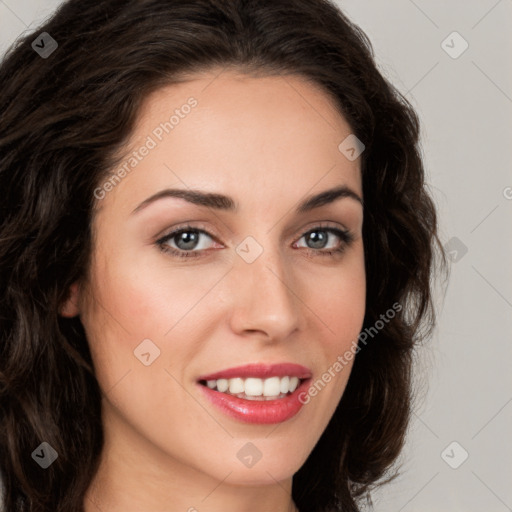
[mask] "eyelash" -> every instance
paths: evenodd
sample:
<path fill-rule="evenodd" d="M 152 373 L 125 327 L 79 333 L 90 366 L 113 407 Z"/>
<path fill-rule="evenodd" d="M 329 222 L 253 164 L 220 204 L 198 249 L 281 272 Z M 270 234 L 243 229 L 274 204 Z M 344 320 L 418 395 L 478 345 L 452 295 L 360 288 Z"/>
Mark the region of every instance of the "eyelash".
<path fill-rule="evenodd" d="M 336 235 L 342 242 L 339 247 L 332 249 L 319 249 L 305 248 L 308 254 L 315 256 L 334 257 L 344 252 L 351 244 L 354 240 L 354 236 L 350 231 L 328 226 L 323 226 L 319 225 L 309 230 L 302 234 L 299 240 L 310 233 L 317 231 L 324 231 Z M 204 234 L 214 240 L 216 239 L 206 230 L 188 225 L 180 227 L 156 241 L 156 244 L 161 251 L 174 257 L 181 258 L 191 258 L 202 257 L 200 254 L 206 250 L 192 251 L 181 250 L 170 248 L 165 243 L 184 232 L 194 232 Z"/>

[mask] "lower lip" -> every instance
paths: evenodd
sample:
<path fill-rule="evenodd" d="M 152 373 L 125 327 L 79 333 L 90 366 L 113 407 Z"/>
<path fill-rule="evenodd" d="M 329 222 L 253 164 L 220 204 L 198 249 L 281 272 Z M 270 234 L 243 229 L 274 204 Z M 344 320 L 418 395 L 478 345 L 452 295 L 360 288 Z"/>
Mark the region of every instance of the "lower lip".
<path fill-rule="evenodd" d="M 229 416 L 236 419 L 247 423 L 258 424 L 274 424 L 283 422 L 295 416 L 301 409 L 304 404 L 299 399 L 300 394 L 308 388 L 310 379 L 306 379 L 297 388 L 294 392 L 280 399 L 272 400 L 248 400 L 210 389 L 206 386 L 199 384 L 198 385 L 209 400 L 223 412 Z"/>

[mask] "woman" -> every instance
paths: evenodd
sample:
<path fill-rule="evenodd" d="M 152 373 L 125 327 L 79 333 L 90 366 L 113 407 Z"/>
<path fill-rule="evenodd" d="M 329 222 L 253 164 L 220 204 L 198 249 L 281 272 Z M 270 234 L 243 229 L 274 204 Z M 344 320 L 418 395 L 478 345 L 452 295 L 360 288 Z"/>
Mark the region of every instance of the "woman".
<path fill-rule="evenodd" d="M 439 244 L 435 208 L 426 188 L 418 144 L 419 122 L 408 102 L 378 73 L 367 37 L 332 4 L 323 0 L 216 0 L 95 2 L 68 0 L 47 23 L 12 47 L 0 69 L 1 100 L 0 185 L 3 195 L 0 234 L 1 315 L 0 320 L 0 445 L 5 511 L 51 511 L 357 511 L 373 486 L 388 477 L 403 445 L 411 404 L 411 364 L 414 347 L 434 326 L 430 281 Z"/>

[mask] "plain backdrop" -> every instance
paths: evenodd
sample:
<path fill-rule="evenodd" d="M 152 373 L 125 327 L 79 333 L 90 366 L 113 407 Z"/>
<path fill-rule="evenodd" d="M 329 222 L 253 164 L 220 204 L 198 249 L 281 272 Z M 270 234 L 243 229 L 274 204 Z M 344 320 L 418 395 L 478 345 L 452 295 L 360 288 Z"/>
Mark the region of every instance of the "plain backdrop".
<path fill-rule="evenodd" d="M 401 458 L 401 476 L 374 494 L 375 510 L 379 512 L 512 512 L 512 376 L 509 368 L 512 361 L 512 174 L 511 170 L 512 116 L 512 0 L 387 0 L 344 0 L 337 3 L 370 37 L 381 70 L 414 105 L 422 122 L 422 144 L 430 187 L 439 209 L 442 240 L 451 259 L 451 278 L 445 297 L 438 293 L 439 324 L 432 341 L 418 352 L 417 387 L 420 398 L 416 405 L 406 447 Z M 32 30 L 61 3 L 55 0 L 0 0 L 0 54 L 26 30 Z"/>

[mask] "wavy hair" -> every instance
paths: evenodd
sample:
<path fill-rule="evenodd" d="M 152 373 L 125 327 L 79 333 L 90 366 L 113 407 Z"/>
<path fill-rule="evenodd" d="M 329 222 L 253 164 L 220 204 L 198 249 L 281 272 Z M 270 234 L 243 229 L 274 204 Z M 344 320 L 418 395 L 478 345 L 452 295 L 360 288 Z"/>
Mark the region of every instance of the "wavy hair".
<path fill-rule="evenodd" d="M 0 467 L 5 512 L 82 512 L 85 494 L 98 467 L 104 441 L 101 420 L 101 396 L 81 319 L 58 316 L 71 284 L 86 276 L 92 249 L 90 225 L 94 214 L 94 190 L 111 171 L 116 155 L 133 131 L 142 102 L 152 91 L 200 71 L 228 67 L 253 75 L 298 75 L 322 86 L 366 148 L 361 157 L 364 204 L 363 236 L 367 282 L 367 305 L 363 328 L 369 328 L 396 302 L 404 307 L 357 354 L 347 388 L 328 426 L 304 465 L 293 477 L 292 497 L 302 512 L 357 511 L 373 487 L 391 475 L 404 441 L 411 412 L 413 355 L 416 344 L 430 335 L 435 321 L 432 281 L 439 253 L 441 266 L 447 264 L 437 234 L 436 209 L 426 186 L 419 142 L 419 120 L 410 103 L 378 71 L 368 37 L 329 0 L 68 0 L 42 26 L 19 39 L 7 53 L 0 66 L 0 190 L 3 198 L 0 213 Z M 43 471 L 30 456 L 43 440 L 58 452 L 58 459 Z M 30 45 L 41 32 L 49 32 L 59 47 L 44 59 Z"/>

